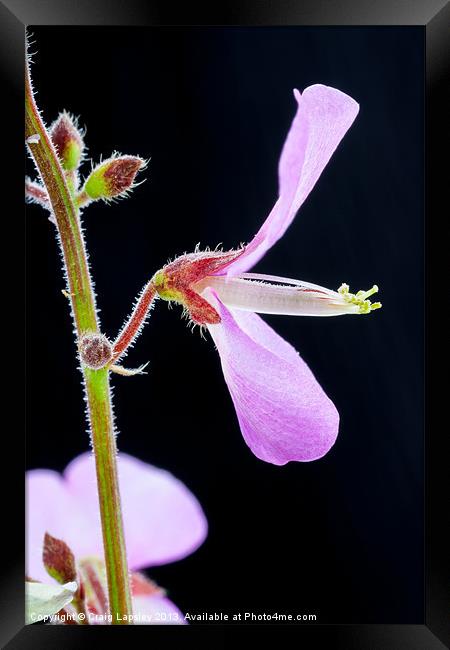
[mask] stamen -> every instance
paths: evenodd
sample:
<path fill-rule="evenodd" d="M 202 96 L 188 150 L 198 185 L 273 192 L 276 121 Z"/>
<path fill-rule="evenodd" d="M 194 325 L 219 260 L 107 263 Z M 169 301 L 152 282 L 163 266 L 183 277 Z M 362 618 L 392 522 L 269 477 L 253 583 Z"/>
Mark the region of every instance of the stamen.
<path fill-rule="evenodd" d="M 344 283 L 339 287 L 338 292 L 347 303 L 354 305 L 358 307 L 358 313 L 362 314 L 366 314 L 382 307 L 382 303 L 378 302 L 372 303 L 368 298 L 379 291 L 378 286 L 374 284 L 371 289 L 364 291 L 361 290 L 354 294 L 350 292 L 349 284 Z"/>

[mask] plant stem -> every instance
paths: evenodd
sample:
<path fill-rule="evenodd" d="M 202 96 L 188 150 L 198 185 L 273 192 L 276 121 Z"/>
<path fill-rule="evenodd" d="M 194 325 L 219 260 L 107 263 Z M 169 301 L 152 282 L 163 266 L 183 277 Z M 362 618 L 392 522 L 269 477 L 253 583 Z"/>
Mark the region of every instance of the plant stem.
<path fill-rule="evenodd" d="M 84 368 L 83 372 L 95 460 L 109 599 L 109 606 L 113 624 L 129 624 L 128 616 L 132 614 L 130 588 L 121 509 L 116 458 L 117 452 L 114 431 L 108 369 L 92 370 Z M 29 148 L 47 192 L 53 213 L 56 219 L 72 309 L 78 339 L 87 332 L 100 332 L 95 306 L 95 301 L 81 228 L 78 211 L 71 194 L 55 150 L 35 104 L 27 64 L 26 69 L 25 115 L 26 137 Z"/>
<path fill-rule="evenodd" d="M 125 352 L 139 334 L 151 310 L 156 293 L 156 288 L 151 280 L 144 287 L 139 297 L 129 318 L 122 329 L 113 345 L 113 357 L 111 363 L 112 364 Z"/>

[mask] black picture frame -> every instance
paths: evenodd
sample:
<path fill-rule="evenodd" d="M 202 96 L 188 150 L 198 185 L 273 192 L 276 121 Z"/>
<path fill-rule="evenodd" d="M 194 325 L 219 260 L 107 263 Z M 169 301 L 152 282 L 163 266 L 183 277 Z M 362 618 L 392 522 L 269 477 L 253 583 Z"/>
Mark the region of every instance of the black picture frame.
<path fill-rule="evenodd" d="M 426 297 L 425 311 L 427 339 L 425 354 L 428 381 L 440 362 L 433 354 L 432 342 L 435 338 L 431 317 L 437 302 L 435 285 L 439 272 L 431 268 L 430 242 L 437 234 L 439 219 L 444 216 L 443 203 L 446 188 L 443 138 L 446 128 L 445 80 L 448 76 L 450 7 L 444 0 L 380 2 L 349 0 L 340 2 L 287 0 L 276 4 L 265 0 L 236 3 L 214 3 L 206 14 L 191 2 L 178 9 L 171 3 L 132 1 L 44 0 L 38 2 L 9 0 L 0 3 L 1 59 L 4 89 L 2 107 L 9 140 L 4 159 L 8 161 L 7 198 L 10 202 L 7 227 L 14 231 L 3 240 L 14 242 L 13 275 L 9 264 L 4 270 L 4 277 L 14 277 L 14 303 L 17 307 L 17 328 L 24 319 L 20 295 L 23 290 L 19 275 L 24 262 L 22 217 L 23 189 L 21 175 L 14 172 L 22 163 L 24 33 L 26 25 L 162 25 L 166 24 L 279 25 L 416 25 L 424 27 L 426 38 L 426 223 L 425 236 L 427 248 Z M 285 631 L 295 635 L 295 641 L 301 647 L 328 647 L 354 649 L 436 650 L 448 646 L 450 635 L 448 616 L 449 597 L 447 561 L 450 538 L 445 526 L 448 498 L 444 483 L 448 462 L 444 420 L 439 420 L 440 393 L 426 383 L 426 495 L 425 612 L 423 625 L 333 625 L 258 627 L 194 626 L 190 628 L 135 628 L 131 634 L 143 633 L 154 643 L 159 639 L 172 644 L 185 643 L 188 636 L 197 646 L 224 647 L 237 633 L 248 638 L 257 630 L 262 630 L 268 642 L 283 638 Z M 23 504 L 24 499 L 22 458 L 23 438 L 17 433 L 23 426 L 23 388 L 21 341 L 10 329 L 6 352 L 12 356 L 3 364 L 11 377 L 10 368 L 16 372 L 13 382 L 8 382 L 8 412 L 13 411 L 13 427 L 4 438 L 4 458 L 8 458 L 8 472 L 3 471 L 3 537 L 9 552 L 3 557 L 1 576 L 1 646 L 9 648 L 74 648 L 85 642 L 84 632 L 68 630 L 63 626 L 23 626 Z M 9 397 L 17 399 L 17 406 L 13 407 Z"/>

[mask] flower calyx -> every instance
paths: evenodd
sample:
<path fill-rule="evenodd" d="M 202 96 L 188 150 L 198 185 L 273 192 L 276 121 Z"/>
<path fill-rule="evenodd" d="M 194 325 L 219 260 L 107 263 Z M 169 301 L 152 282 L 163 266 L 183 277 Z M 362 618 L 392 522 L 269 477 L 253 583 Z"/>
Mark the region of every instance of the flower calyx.
<path fill-rule="evenodd" d="M 166 265 L 154 275 L 151 281 L 159 297 L 164 300 L 181 304 L 193 323 L 200 325 L 211 325 L 220 323 L 221 319 L 214 307 L 201 295 L 196 285 L 209 276 L 221 275 L 232 262 L 242 254 L 243 249 L 235 251 L 198 251 L 180 256 Z"/>

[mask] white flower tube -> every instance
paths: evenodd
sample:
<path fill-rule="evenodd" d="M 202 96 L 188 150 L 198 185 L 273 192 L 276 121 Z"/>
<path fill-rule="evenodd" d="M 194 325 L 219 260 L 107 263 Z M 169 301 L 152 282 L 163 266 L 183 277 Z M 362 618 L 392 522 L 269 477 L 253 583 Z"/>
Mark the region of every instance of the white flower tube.
<path fill-rule="evenodd" d="M 369 291 L 360 291 L 355 294 L 350 293 L 348 285 L 344 284 L 336 291 L 313 284 L 288 278 L 250 273 L 244 273 L 236 277 L 220 276 L 208 276 L 195 285 L 195 290 L 200 293 L 207 288 L 213 289 L 221 301 L 228 307 L 251 312 L 269 314 L 311 316 L 335 316 L 349 314 L 365 314 L 381 307 L 381 303 L 372 303 L 368 298 L 379 290 L 375 284 Z"/>

